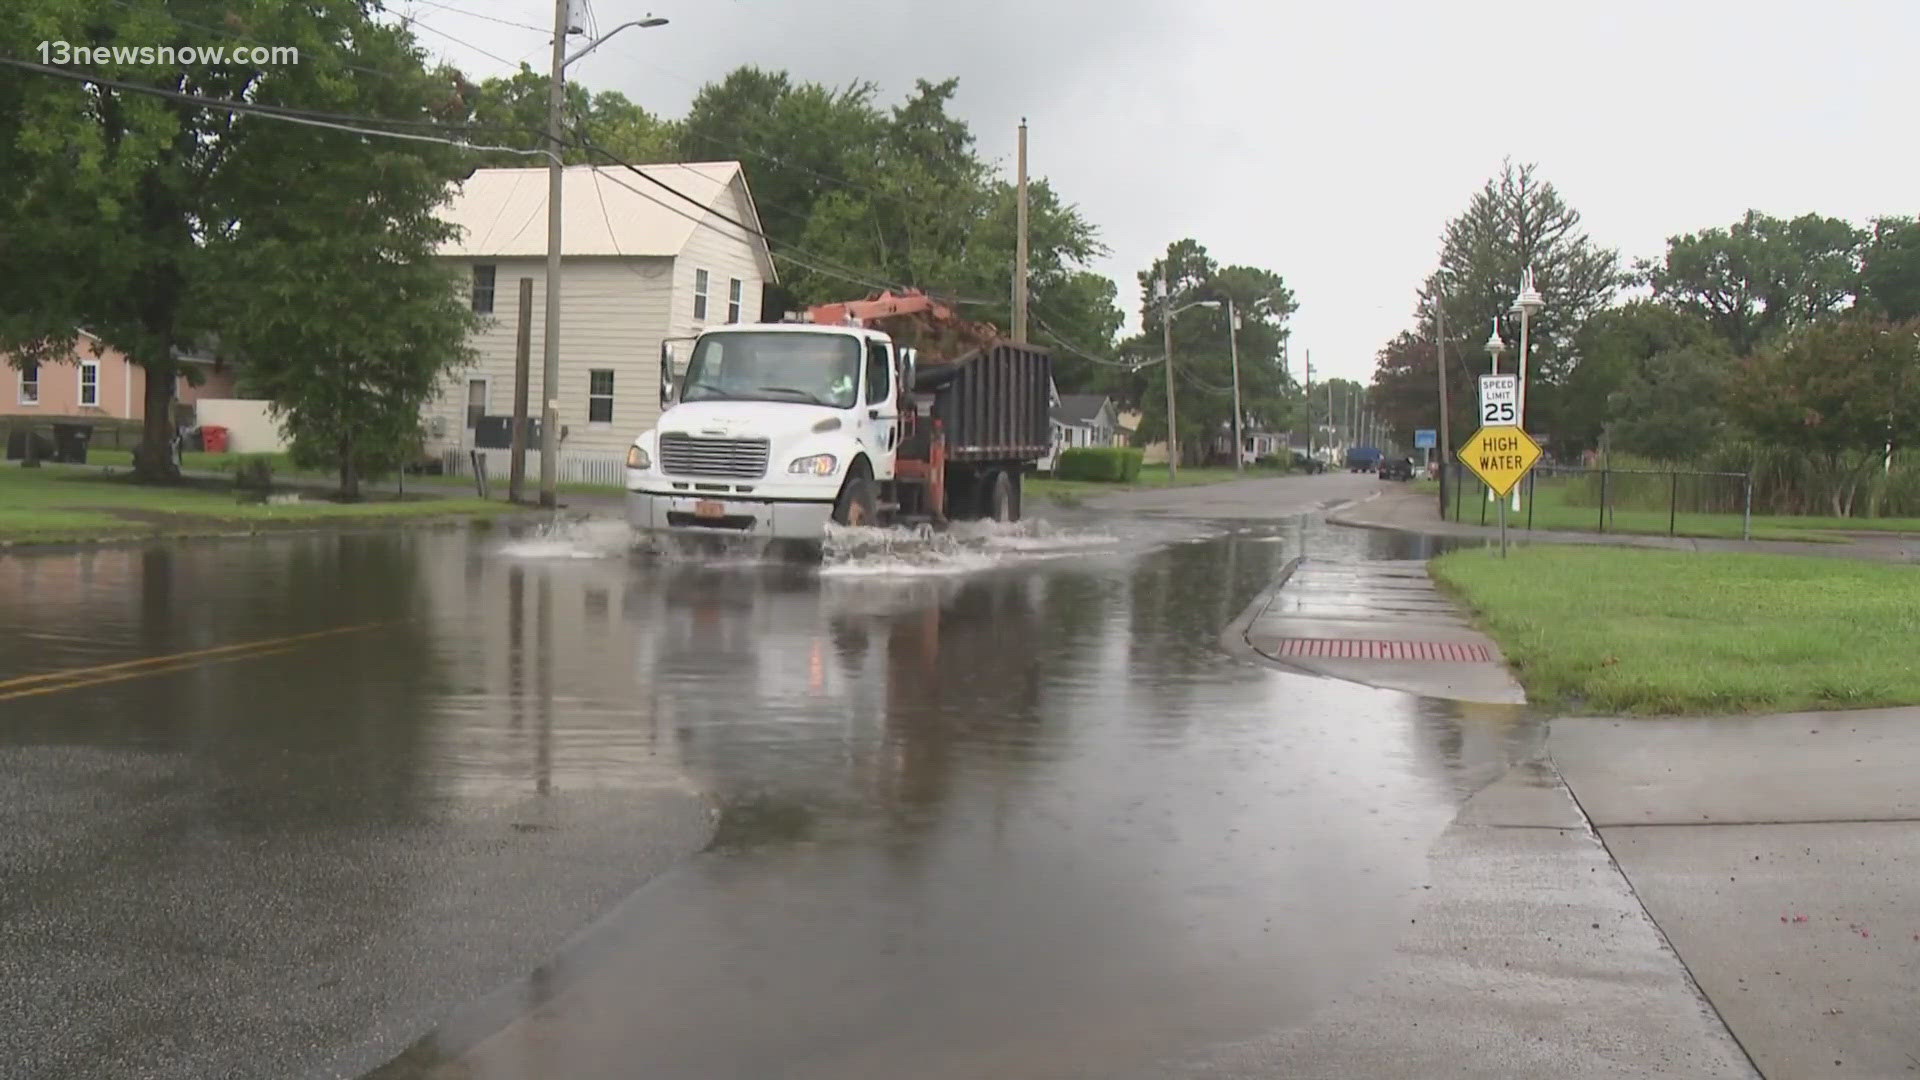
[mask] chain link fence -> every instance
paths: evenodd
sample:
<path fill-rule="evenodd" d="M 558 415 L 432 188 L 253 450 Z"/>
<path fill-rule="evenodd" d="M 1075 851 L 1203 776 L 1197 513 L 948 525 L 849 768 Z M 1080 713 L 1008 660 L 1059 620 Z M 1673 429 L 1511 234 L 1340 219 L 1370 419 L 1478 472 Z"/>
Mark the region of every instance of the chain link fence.
<path fill-rule="evenodd" d="M 1746 473 L 1626 468 L 1618 469 L 1537 465 L 1507 499 L 1509 528 L 1751 539 L 1753 479 Z M 1448 493 L 1445 515 L 1449 521 L 1495 526 L 1499 521 L 1498 497 L 1463 464 L 1446 465 Z"/>

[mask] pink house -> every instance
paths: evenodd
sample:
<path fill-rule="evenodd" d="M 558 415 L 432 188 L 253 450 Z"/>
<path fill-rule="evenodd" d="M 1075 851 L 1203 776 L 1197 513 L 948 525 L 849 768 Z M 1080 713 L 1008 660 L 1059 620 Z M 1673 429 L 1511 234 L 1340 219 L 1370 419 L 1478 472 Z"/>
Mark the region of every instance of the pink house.
<path fill-rule="evenodd" d="M 19 367 L 9 362 L 0 366 L 0 376 L 12 385 L 0 385 L 0 416 L 60 418 L 143 419 L 146 372 L 116 350 L 104 346 L 95 336 L 82 331 L 69 360 Z M 232 371 L 215 369 L 212 360 L 188 358 L 183 362 L 201 366 L 205 376 L 200 386 L 192 386 L 183 374 L 176 383 L 176 401 L 189 404 L 204 398 L 231 398 L 236 396 Z"/>

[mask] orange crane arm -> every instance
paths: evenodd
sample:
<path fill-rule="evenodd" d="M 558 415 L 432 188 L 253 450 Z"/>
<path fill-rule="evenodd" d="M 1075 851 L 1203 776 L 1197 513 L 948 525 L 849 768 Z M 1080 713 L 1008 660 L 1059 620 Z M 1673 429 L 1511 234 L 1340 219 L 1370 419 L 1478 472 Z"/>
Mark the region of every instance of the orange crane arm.
<path fill-rule="evenodd" d="M 844 324 L 851 318 L 863 325 L 870 319 L 926 312 L 941 321 L 955 320 L 955 315 L 951 308 L 920 291 L 911 289 L 903 292 L 883 291 L 865 299 L 810 306 L 808 310 L 808 319 L 815 324 Z"/>

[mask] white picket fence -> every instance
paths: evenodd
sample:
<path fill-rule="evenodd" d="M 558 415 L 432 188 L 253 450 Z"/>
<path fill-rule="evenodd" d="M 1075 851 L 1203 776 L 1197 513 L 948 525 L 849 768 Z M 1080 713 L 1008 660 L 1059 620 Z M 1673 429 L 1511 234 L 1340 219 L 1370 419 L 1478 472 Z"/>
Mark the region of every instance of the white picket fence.
<path fill-rule="evenodd" d="M 607 454 L 563 453 L 558 458 L 558 481 L 562 483 L 581 483 L 619 487 L 625 484 L 625 462 L 623 457 Z M 486 459 L 487 476 L 492 484 L 504 485 L 510 476 L 511 451 L 504 449 L 483 449 L 476 452 Z M 443 451 L 442 459 L 447 475 L 470 476 L 472 471 L 468 450 L 450 450 Z M 537 484 L 540 474 L 540 451 L 529 449 L 525 455 L 526 475 L 530 482 Z"/>

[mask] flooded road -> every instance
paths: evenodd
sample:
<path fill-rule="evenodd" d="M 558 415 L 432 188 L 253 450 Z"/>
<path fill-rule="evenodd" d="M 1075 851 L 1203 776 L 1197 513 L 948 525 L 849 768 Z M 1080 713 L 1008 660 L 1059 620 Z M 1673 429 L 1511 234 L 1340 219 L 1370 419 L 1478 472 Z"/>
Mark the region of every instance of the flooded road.
<path fill-rule="evenodd" d="M 1417 557 L 1397 538 L 1268 513 L 1257 522 L 1058 511 L 1041 523 L 929 542 L 875 535 L 842 538 L 825 566 L 662 560 L 631 551 L 621 527 L 592 524 L 543 536 L 421 532 L 280 538 L 0 558 L 1 977 L 26 991 L 5 1008 L 0 1054 L 32 1076 L 353 1075 L 463 1077 L 1181 1076 L 1227 1046 L 1303 1020 L 1388 957 L 1426 877 L 1426 853 L 1467 793 L 1499 774 L 1536 734 L 1511 716 L 1290 675 L 1227 656 L 1216 639 L 1290 560 Z M 1304 511 L 1348 480 L 1279 481 Z"/>

